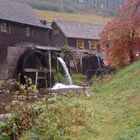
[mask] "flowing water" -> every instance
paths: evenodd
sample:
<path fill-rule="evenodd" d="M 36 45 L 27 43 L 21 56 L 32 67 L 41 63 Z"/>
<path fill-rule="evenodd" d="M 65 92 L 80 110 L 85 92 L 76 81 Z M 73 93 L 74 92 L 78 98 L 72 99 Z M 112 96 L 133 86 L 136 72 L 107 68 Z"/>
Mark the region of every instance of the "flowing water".
<path fill-rule="evenodd" d="M 52 90 L 63 89 L 76 89 L 83 88 L 81 86 L 71 85 L 66 85 L 61 83 L 57 83 L 52 89 Z"/>
<path fill-rule="evenodd" d="M 52 89 L 51 90 L 65 89 L 78 89 L 83 88 L 81 86 L 77 86 L 72 84 L 72 79 L 68 69 L 65 62 L 64 61 L 61 57 L 58 57 L 59 62 L 61 63 L 64 70 L 67 78 L 68 80 L 69 85 L 64 84 L 60 83 L 56 83 Z"/>
<path fill-rule="evenodd" d="M 67 78 L 68 80 L 68 84 L 71 85 L 72 85 L 72 79 L 68 69 L 65 62 L 64 61 L 61 57 L 58 57 L 59 62 L 61 63 L 64 70 Z"/>

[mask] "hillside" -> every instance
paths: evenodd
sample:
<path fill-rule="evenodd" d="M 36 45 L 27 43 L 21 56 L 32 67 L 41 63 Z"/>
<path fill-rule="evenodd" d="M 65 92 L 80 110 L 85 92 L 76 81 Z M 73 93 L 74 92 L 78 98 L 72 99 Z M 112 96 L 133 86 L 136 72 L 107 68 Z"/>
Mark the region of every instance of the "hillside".
<path fill-rule="evenodd" d="M 35 9 L 44 10 L 54 11 L 61 12 L 73 13 L 88 14 L 95 14 L 107 16 L 112 16 L 116 15 L 117 12 L 119 7 L 120 7 L 125 0 L 15 0 L 22 3 L 25 3 L 29 5 Z"/>
<path fill-rule="evenodd" d="M 95 140 L 140 140 L 140 85 L 140 62 L 137 62 L 123 69 L 117 73 L 117 74 L 110 78 L 105 80 L 103 84 L 95 86 L 93 89 L 95 95 L 92 100 L 90 100 L 87 102 L 97 113 L 96 119 L 94 120 L 93 125 L 99 127 L 100 133 Z"/>
<path fill-rule="evenodd" d="M 77 14 L 63 13 L 55 12 L 47 11 L 35 10 L 36 13 L 44 19 L 48 21 L 48 22 L 52 22 L 53 20 L 60 19 L 71 21 L 76 21 L 84 23 L 88 23 L 99 24 L 106 24 L 110 19 L 111 18 L 107 18 L 97 15 L 93 15 Z"/>

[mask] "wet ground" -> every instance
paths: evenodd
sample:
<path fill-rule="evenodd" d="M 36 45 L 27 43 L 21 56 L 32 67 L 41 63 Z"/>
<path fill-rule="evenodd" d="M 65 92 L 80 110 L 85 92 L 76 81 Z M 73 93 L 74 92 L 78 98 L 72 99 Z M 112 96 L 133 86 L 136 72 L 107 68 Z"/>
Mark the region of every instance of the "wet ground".
<path fill-rule="evenodd" d="M 12 101 L 13 97 L 13 93 L 0 93 L 0 114 L 4 114 L 6 112 L 5 107 L 6 106 Z"/>

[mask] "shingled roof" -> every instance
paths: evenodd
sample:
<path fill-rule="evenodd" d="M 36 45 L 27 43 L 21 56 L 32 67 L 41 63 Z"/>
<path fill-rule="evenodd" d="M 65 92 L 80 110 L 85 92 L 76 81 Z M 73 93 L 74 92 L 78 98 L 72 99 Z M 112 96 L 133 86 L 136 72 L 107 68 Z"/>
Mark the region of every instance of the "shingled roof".
<path fill-rule="evenodd" d="M 2 19 L 15 22 L 29 25 L 45 28 L 49 28 L 48 26 L 43 24 L 40 22 L 41 18 L 34 13 L 33 9 L 29 6 L 25 4 L 21 4 L 21 3 L 10 0 L 0 0 L 0 19 Z"/>
<path fill-rule="evenodd" d="M 104 26 L 102 25 L 95 24 L 81 23 L 73 21 L 55 20 L 57 21 L 54 21 L 55 25 L 56 23 L 59 28 L 67 38 L 75 38 L 90 39 L 99 39 L 99 35 L 101 32 Z"/>

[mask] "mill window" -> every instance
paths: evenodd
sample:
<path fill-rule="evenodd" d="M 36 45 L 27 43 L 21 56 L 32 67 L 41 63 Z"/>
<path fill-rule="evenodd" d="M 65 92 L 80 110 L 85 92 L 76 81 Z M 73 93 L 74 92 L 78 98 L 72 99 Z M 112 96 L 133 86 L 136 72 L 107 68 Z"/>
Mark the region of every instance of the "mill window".
<path fill-rule="evenodd" d="M 4 33 L 10 33 L 11 32 L 10 27 L 8 23 L 0 23 L 0 31 Z"/>
<path fill-rule="evenodd" d="M 79 39 L 78 41 L 77 39 L 77 48 L 80 49 L 84 49 L 84 40 Z"/>
<path fill-rule="evenodd" d="M 31 27 L 26 27 L 26 37 L 30 37 L 33 36 L 33 31 Z"/>

